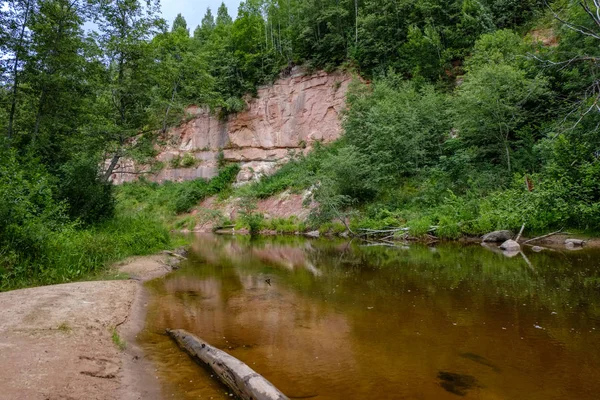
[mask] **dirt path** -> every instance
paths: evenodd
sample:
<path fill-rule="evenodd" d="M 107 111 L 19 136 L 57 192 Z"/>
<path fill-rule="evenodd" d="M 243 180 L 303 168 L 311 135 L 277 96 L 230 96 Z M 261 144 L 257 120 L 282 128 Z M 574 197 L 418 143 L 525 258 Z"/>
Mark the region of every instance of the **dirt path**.
<path fill-rule="evenodd" d="M 151 366 L 135 343 L 135 336 L 143 327 L 145 315 L 146 295 L 141 282 L 166 274 L 170 269 L 164 265 L 166 255 L 134 259 L 118 267 L 120 271 L 129 273 L 133 279 L 125 281 L 86 282 L 19 290 L 0 294 L 0 399 L 18 400 L 125 399 L 161 399 L 160 391 Z M 127 344 L 126 350 L 121 350 L 112 340 L 114 329 Z"/>

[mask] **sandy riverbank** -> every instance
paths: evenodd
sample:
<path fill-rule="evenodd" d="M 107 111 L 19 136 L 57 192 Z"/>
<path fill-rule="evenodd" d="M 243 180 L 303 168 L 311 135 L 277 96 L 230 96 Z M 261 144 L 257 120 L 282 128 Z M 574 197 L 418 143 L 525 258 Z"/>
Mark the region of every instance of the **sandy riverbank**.
<path fill-rule="evenodd" d="M 0 294 L 0 381 L 0 399 L 21 400 L 64 400 L 69 399 L 110 400 L 161 399 L 160 390 L 153 372 L 153 368 L 135 343 L 135 336 L 143 329 L 146 310 L 146 294 L 142 283 L 170 272 L 167 256 L 160 255 L 133 259 L 114 268 L 131 276 L 131 280 L 85 282 L 18 290 Z M 112 339 L 114 328 L 127 345 L 125 350 L 119 349 Z"/>

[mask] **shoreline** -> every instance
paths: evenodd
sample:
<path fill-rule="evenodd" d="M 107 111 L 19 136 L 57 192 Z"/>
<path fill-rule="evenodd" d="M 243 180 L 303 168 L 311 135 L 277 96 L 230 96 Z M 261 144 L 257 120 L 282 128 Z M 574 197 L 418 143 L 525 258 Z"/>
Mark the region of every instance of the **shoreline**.
<path fill-rule="evenodd" d="M 591 236 L 585 233 L 570 234 L 561 233 L 529 243 L 523 243 L 536 237 L 523 236 L 518 240 L 522 247 L 540 247 L 555 250 L 579 250 L 589 248 L 595 249 L 600 248 L 600 237 Z M 255 236 L 259 238 L 280 237 L 300 237 L 310 240 L 318 239 L 361 240 L 370 241 L 357 236 L 352 236 L 347 232 L 339 234 L 329 232 L 316 234 L 319 231 L 307 232 L 297 232 L 293 233 L 279 232 L 268 230 L 263 230 Z M 413 243 L 431 245 L 442 243 L 483 244 L 482 237 L 478 236 L 462 236 L 456 239 L 438 238 L 434 240 L 427 238 L 411 237 L 404 240 L 396 239 L 389 239 L 388 242 L 394 244 Z M 188 231 L 185 230 L 177 232 L 183 234 L 202 235 L 211 234 L 219 236 L 251 236 L 249 230 L 244 228 L 236 230 L 228 229 L 224 229 L 213 231 L 200 230 Z M 583 239 L 585 243 L 583 246 L 572 248 L 566 247 L 565 239 Z M 371 241 L 378 242 L 377 237 L 373 237 Z"/>
<path fill-rule="evenodd" d="M 132 258 L 111 267 L 116 271 L 129 274 L 131 278 L 127 280 L 82 282 L 15 290 L 0 294 L 0 307 L 3 311 L 3 317 L 0 323 L 0 349 L 3 361 L 0 365 L 0 399 L 13 400 L 46 400 L 75 399 L 122 400 L 161 399 L 161 389 L 154 374 L 154 369 L 136 341 L 136 336 L 144 328 L 149 294 L 144 287 L 143 282 L 163 276 L 171 272 L 169 256 L 161 254 L 152 256 Z M 118 341 L 125 344 L 119 349 Z"/>

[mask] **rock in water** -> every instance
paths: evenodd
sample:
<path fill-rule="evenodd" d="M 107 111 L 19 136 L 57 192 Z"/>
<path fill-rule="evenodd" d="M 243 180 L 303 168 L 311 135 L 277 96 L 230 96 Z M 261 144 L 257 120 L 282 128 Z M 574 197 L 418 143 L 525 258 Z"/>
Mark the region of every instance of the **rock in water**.
<path fill-rule="evenodd" d="M 319 238 L 320 236 L 320 232 L 318 231 L 313 231 L 305 234 L 306 237 L 313 238 Z"/>
<path fill-rule="evenodd" d="M 504 242 L 511 239 L 514 236 L 512 232 L 507 230 L 500 230 L 502 231 L 497 231 L 489 233 L 483 236 L 483 242 L 497 243 Z"/>
<path fill-rule="evenodd" d="M 438 378 L 440 381 L 440 385 L 447 391 L 451 393 L 455 394 L 459 396 L 465 396 L 470 389 L 482 387 L 476 378 L 470 375 L 460 374 L 442 371 L 438 372 Z"/>
<path fill-rule="evenodd" d="M 521 247 L 516 241 L 512 240 L 506 240 L 500 247 L 500 249 L 510 252 L 515 252 L 520 251 Z"/>
<path fill-rule="evenodd" d="M 576 239 L 566 239 L 565 241 L 565 245 L 575 247 L 582 246 L 586 243 L 585 242 L 584 240 Z"/>

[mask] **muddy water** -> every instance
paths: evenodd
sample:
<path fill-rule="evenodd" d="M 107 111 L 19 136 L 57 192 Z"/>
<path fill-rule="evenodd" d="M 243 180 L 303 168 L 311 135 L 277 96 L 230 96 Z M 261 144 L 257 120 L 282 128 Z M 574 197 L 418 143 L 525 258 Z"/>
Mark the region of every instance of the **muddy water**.
<path fill-rule="evenodd" d="M 340 399 L 592 399 L 600 399 L 600 253 L 596 251 L 526 253 L 527 261 L 520 254 L 512 259 L 479 246 L 441 245 L 436 247 L 416 246 L 404 248 L 364 247 L 357 243 L 279 238 L 251 241 L 247 238 L 197 237 L 189 262 L 177 272 L 149 284 L 152 296 L 146 329 L 140 339 L 157 368 L 156 374 L 164 388 L 165 399 L 230 399 L 229 392 L 207 372 L 190 361 L 163 333 L 165 328 L 184 328 L 249 364 L 291 398 Z"/>

